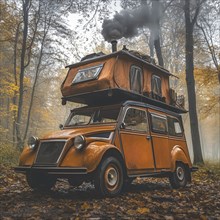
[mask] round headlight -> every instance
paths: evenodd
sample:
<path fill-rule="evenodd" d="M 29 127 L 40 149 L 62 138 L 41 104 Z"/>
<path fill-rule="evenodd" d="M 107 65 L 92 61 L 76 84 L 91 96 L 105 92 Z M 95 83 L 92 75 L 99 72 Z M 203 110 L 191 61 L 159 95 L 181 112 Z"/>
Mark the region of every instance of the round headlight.
<path fill-rule="evenodd" d="M 79 150 L 83 149 L 86 145 L 86 142 L 84 136 L 80 135 L 79 135 L 77 136 L 76 136 L 74 140 L 74 144 L 75 148 Z"/>
<path fill-rule="evenodd" d="M 31 136 L 28 140 L 28 145 L 30 149 L 32 149 L 36 146 L 38 142 L 38 138 L 33 136 Z"/>

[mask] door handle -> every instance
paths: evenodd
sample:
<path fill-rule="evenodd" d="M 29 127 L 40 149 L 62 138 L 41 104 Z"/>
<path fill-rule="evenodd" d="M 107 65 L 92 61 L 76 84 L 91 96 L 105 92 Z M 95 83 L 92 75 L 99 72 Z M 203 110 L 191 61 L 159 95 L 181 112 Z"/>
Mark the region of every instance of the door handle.
<path fill-rule="evenodd" d="M 151 136 L 149 135 L 147 136 L 146 137 L 147 140 L 151 140 Z"/>

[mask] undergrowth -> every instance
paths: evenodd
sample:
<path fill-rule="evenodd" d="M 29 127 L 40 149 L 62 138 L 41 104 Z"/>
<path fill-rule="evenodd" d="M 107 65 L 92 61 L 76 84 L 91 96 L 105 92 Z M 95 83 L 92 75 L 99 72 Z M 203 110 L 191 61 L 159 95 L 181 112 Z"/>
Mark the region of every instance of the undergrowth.
<path fill-rule="evenodd" d="M 20 152 L 17 148 L 12 145 L 13 144 L 2 143 L 0 145 L 0 164 L 6 165 L 7 166 L 11 166 L 18 165 L 19 158 Z"/>

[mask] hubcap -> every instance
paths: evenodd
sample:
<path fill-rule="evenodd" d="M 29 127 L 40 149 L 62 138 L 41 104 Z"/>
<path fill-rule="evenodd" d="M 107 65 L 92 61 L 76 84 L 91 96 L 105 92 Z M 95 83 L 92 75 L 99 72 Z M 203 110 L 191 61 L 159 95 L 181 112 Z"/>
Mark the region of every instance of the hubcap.
<path fill-rule="evenodd" d="M 108 169 L 107 172 L 107 182 L 109 186 L 114 186 L 117 182 L 118 178 L 118 174 L 115 168 L 112 167 Z"/>
<path fill-rule="evenodd" d="M 107 190 L 112 191 L 116 190 L 118 186 L 120 181 L 119 182 L 120 174 L 118 168 L 118 167 L 113 164 L 108 164 L 110 165 L 106 168 L 104 176 L 105 185 L 107 189 Z"/>
<path fill-rule="evenodd" d="M 184 169 L 181 167 L 177 167 L 177 171 L 176 171 L 178 179 L 182 181 L 184 178 Z"/>

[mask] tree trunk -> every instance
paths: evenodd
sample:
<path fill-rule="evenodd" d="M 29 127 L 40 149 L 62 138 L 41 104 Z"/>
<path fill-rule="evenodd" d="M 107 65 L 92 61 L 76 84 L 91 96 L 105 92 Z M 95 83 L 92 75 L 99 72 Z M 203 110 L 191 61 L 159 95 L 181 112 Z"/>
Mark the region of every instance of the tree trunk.
<path fill-rule="evenodd" d="M 164 62 L 163 60 L 161 48 L 160 41 L 160 4 L 159 0 L 152 0 L 151 16 L 152 18 L 152 25 L 150 29 L 150 56 L 153 57 L 154 55 L 154 49 L 155 47 L 156 55 L 158 60 L 158 64 L 163 67 L 164 66 Z"/>
<path fill-rule="evenodd" d="M 162 55 L 161 47 L 160 42 L 160 38 L 158 35 L 158 38 L 154 40 L 154 44 L 157 57 L 159 65 L 163 67 L 164 67 L 164 63 Z"/>
<path fill-rule="evenodd" d="M 151 29 L 149 43 L 150 51 L 150 55 L 153 59 L 154 57 L 154 37 Z"/>
<path fill-rule="evenodd" d="M 189 107 L 190 124 L 191 128 L 191 134 L 193 147 L 194 157 L 194 164 L 202 164 L 204 163 L 202 153 L 200 139 L 198 124 L 198 119 L 197 115 L 196 102 L 195 83 L 194 76 L 194 66 L 193 45 L 193 30 L 194 24 L 191 20 L 190 11 L 190 0 L 185 0 L 185 6 L 184 10 L 185 14 L 185 25 L 186 31 L 185 40 L 186 40 L 185 44 L 185 48 L 186 70 L 186 78 L 187 88 Z"/>
<path fill-rule="evenodd" d="M 20 149 L 22 149 L 24 142 L 23 144 L 23 140 L 21 136 L 21 123 L 23 104 L 23 97 L 24 83 L 23 85 L 25 66 L 25 61 L 27 44 L 28 28 L 28 18 L 29 14 L 30 0 L 24 0 L 23 3 L 23 26 L 24 24 L 23 31 L 23 37 L 21 54 L 20 73 L 19 90 L 19 94 L 18 109 L 16 125 L 17 146 Z"/>
<path fill-rule="evenodd" d="M 17 65 L 17 48 L 19 35 L 19 31 L 21 23 L 19 22 L 16 30 L 14 46 L 13 63 L 13 67 L 14 81 L 16 86 L 18 85 L 17 78 L 17 69 L 16 71 Z M 13 120 L 12 131 L 12 135 L 13 145 L 15 145 L 16 128 L 16 119 L 17 121 L 16 114 L 16 110 L 13 110 Z M 12 100 L 13 105 L 16 105 L 17 103 L 17 91 L 14 91 L 13 97 Z"/>
<path fill-rule="evenodd" d="M 50 18 L 47 20 L 45 20 L 44 27 L 43 37 L 41 43 L 41 48 L 40 50 L 38 62 L 36 70 L 35 77 L 31 93 L 31 98 L 28 111 L 26 126 L 25 128 L 23 140 L 25 140 L 27 136 L 28 131 L 30 122 L 32 108 L 33 106 L 35 92 L 38 78 L 40 71 L 41 61 L 42 63 L 43 51 L 45 42 L 49 27 L 50 27 L 50 23 L 51 19 Z"/>

